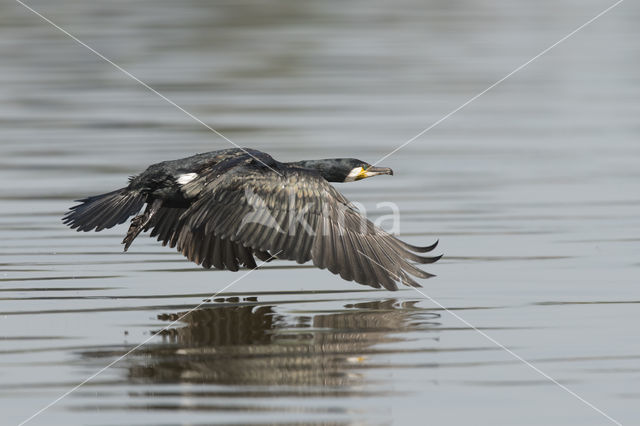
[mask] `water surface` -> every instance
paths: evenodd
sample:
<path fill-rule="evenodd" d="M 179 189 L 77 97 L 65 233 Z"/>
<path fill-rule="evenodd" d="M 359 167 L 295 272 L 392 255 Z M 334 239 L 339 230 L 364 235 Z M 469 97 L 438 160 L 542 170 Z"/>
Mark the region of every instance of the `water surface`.
<path fill-rule="evenodd" d="M 130 79 L 15 2 L 0 3 L 0 397 L 4 424 L 16 424 L 160 330 L 161 334 L 46 411 L 28 424 L 140 425 L 269 424 L 607 424 L 608 420 L 411 288 L 395 292 L 375 291 L 309 267 L 275 262 L 247 276 L 163 332 L 164 328 L 238 277 L 240 273 L 202 270 L 148 238 L 138 238 L 128 253 L 121 253 L 122 227 L 99 233 L 75 233 L 59 221 L 74 199 L 115 189 L 153 162 L 229 147 L 227 142 Z M 622 423 L 636 424 L 640 384 L 639 302 L 640 172 L 637 4 L 627 1 L 382 163 L 396 174 L 338 187 L 352 200 L 362 202 L 371 218 L 390 212 L 376 203 L 390 200 L 402 209 L 401 235 L 412 244 L 428 244 L 439 237 L 445 258 L 427 269 L 439 276 L 424 282 L 423 292 Z M 337 156 L 377 160 L 610 5 L 604 1 L 386 2 L 189 1 L 81 2 L 37 0 L 30 5 L 239 144 L 265 150 L 282 161 Z"/>

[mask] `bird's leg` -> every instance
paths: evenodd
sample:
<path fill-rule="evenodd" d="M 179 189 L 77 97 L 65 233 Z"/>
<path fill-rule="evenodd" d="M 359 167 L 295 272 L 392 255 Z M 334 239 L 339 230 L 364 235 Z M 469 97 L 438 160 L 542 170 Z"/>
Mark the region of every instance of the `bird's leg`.
<path fill-rule="evenodd" d="M 149 223 L 155 214 L 160 208 L 162 204 L 162 200 L 154 200 L 152 204 L 148 204 L 146 209 L 144 213 L 135 217 L 131 221 L 131 223 L 126 235 L 121 244 L 125 244 L 124 251 L 126 252 L 132 243 L 135 238 L 141 233 Z"/>

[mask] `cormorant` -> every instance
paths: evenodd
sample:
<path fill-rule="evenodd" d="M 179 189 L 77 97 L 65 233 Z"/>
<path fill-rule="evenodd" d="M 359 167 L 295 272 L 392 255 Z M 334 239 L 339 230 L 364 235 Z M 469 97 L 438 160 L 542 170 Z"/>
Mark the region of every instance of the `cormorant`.
<path fill-rule="evenodd" d="M 65 224 L 80 231 L 99 231 L 123 223 L 146 206 L 143 214 L 135 216 L 123 241 L 125 252 L 140 232 L 149 230 L 164 245 L 175 247 L 190 260 L 204 267 L 237 271 L 240 265 L 256 268 L 255 257 L 266 262 L 273 258 L 293 260 L 302 263 L 312 260 L 315 266 L 339 275 L 344 279 L 379 288 L 397 290 L 396 282 L 415 287 L 421 287 L 410 275 L 420 278 L 428 278 L 432 275 L 412 265 L 410 261 L 424 264 L 436 262 L 442 256 L 426 257 L 415 254 L 432 251 L 438 243 L 424 247 L 414 246 L 400 240 L 371 223 L 329 182 L 348 182 L 382 174 L 393 175 L 392 169 L 372 166 L 363 161 L 351 158 L 309 160 L 285 163 L 274 160 L 270 155 L 253 149 L 233 148 L 194 155 L 186 158 L 154 164 L 141 174 L 130 178 L 128 186 L 108 193 L 77 200 L 80 204 L 73 206 L 62 219 Z"/>

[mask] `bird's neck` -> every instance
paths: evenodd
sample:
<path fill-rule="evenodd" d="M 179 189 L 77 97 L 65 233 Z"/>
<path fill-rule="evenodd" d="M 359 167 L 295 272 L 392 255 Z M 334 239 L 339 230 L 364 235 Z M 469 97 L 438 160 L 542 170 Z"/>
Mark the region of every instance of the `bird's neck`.
<path fill-rule="evenodd" d="M 325 158 L 320 160 L 305 160 L 286 163 L 290 166 L 297 167 L 315 170 L 319 172 L 324 179 L 330 182 L 344 182 L 344 176 L 339 173 L 335 164 Z"/>

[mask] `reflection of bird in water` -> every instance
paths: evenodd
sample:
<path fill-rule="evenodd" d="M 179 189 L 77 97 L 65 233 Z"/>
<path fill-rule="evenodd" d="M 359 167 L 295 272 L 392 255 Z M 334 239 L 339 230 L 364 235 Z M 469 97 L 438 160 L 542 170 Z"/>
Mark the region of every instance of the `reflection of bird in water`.
<path fill-rule="evenodd" d="M 281 163 L 265 153 L 250 149 L 226 149 L 153 165 L 140 175 L 132 177 L 128 186 L 108 193 L 83 199 L 66 214 L 62 221 L 80 231 L 101 230 L 123 223 L 131 216 L 137 214 L 146 202 L 144 214 L 135 217 L 123 242 L 126 250 L 140 232 L 148 230 L 164 244 L 176 248 L 190 260 L 207 268 L 213 267 L 236 271 L 240 265 L 255 269 L 255 257 L 266 262 L 275 257 L 303 263 L 312 260 L 317 267 L 331 271 L 345 279 L 378 288 L 397 290 L 397 282 L 416 287 L 421 287 L 411 276 L 428 279 L 432 275 L 414 266 L 410 262 L 425 264 L 437 261 L 440 257 L 427 257 L 416 254 L 432 251 L 437 244 L 421 247 L 405 243 L 370 222 L 339 192 L 328 182 L 348 182 L 382 174 L 393 174 L 391 169 L 373 166 L 360 160 L 344 158 Z"/>
<path fill-rule="evenodd" d="M 377 354 L 374 345 L 401 339 L 390 334 L 433 326 L 432 320 L 438 316 L 413 306 L 416 302 L 399 302 L 393 300 L 355 304 L 341 312 L 308 316 L 289 317 L 276 314 L 272 306 L 225 304 L 192 312 L 183 319 L 185 326 L 168 330 L 163 333 L 165 344 L 144 347 L 138 350 L 140 354 L 128 357 L 130 379 L 166 383 L 199 383 L 273 385 L 308 385 L 341 386 L 358 384 L 363 378 L 352 369 L 358 367 L 367 355 Z M 181 312 L 159 317 L 167 321 L 185 314 Z"/>

